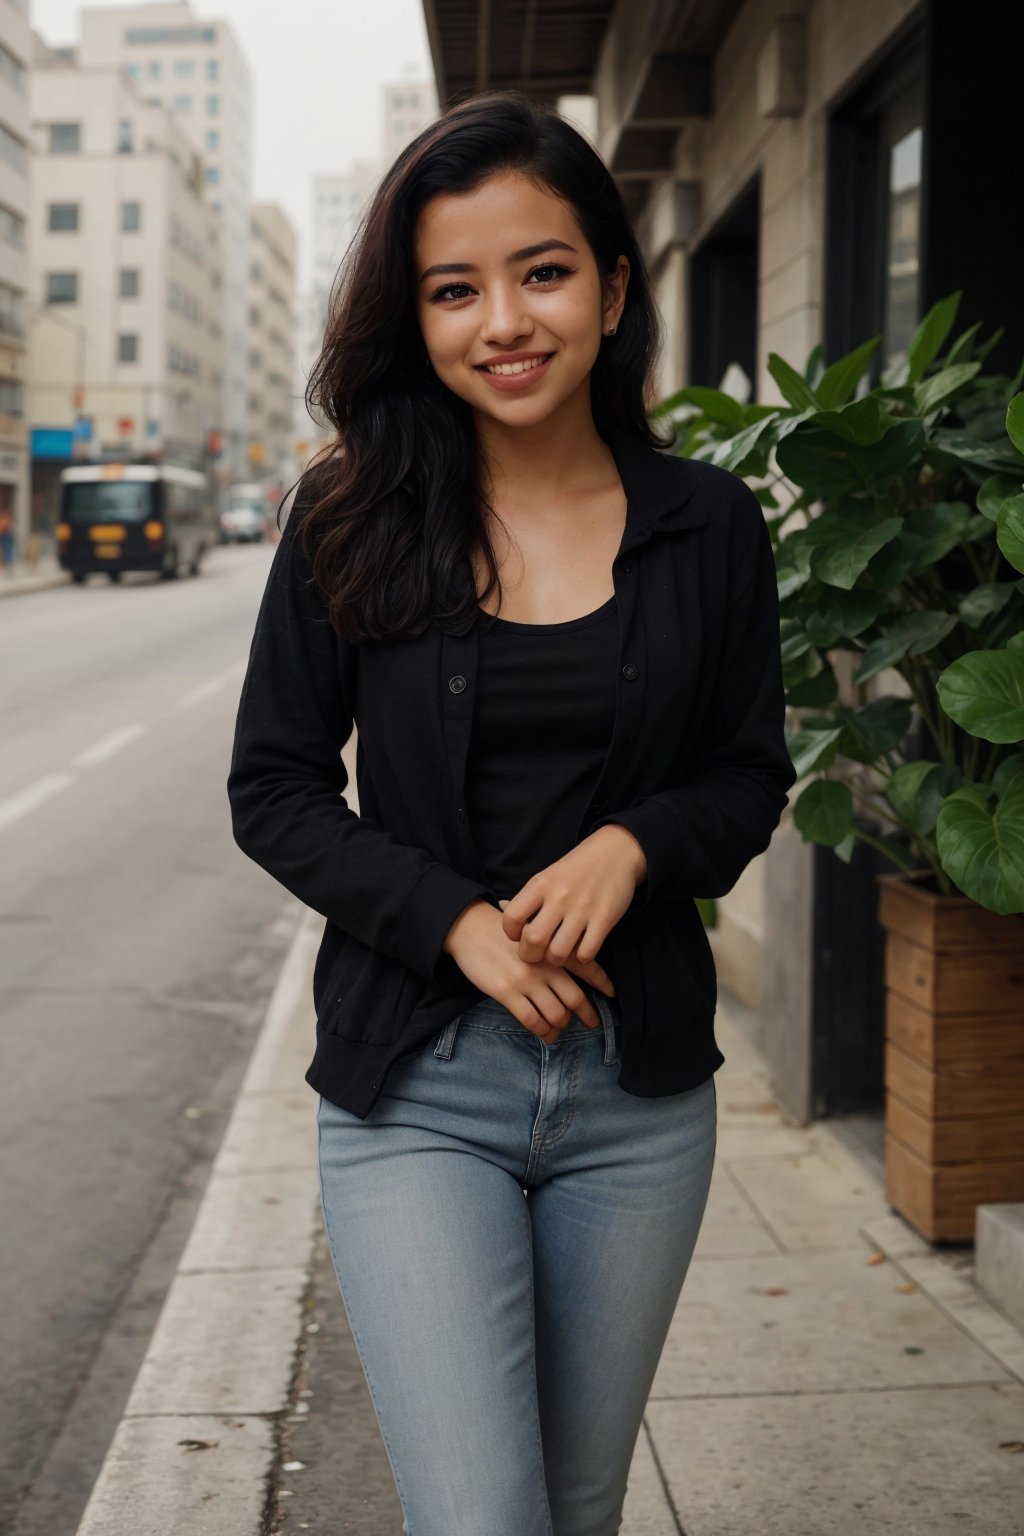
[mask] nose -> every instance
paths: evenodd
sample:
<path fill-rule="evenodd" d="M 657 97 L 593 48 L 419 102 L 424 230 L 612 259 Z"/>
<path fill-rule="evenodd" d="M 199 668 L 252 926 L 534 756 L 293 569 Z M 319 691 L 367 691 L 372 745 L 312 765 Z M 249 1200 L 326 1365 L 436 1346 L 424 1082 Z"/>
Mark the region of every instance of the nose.
<path fill-rule="evenodd" d="M 482 338 L 487 344 L 507 346 L 532 334 L 532 323 L 524 309 L 518 285 L 499 285 L 489 293 L 481 331 Z"/>

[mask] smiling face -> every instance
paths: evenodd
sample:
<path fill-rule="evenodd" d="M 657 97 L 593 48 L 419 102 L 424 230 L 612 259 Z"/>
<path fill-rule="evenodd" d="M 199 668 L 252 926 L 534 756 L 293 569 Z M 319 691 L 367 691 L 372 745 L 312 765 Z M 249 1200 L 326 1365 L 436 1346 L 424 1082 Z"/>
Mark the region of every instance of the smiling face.
<path fill-rule="evenodd" d="M 628 260 L 621 255 L 615 274 L 604 277 L 569 204 L 517 171 L 491 175 L 472 192 L 436 195 L 423 209 L 417 223 L 414 248 L 418 319 L 430 361 L 439 379 L 476 411 L 511 426 L 532 426 L 567 407 L 589 406 L 589 376 L 606 331 L 619 323 L 629 272 Z"/>

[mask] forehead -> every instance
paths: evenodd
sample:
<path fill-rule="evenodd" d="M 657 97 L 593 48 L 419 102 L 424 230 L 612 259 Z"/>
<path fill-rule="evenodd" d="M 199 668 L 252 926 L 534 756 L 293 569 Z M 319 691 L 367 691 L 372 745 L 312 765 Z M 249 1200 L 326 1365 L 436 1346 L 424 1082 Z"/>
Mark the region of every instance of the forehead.
<path fill-rule="evenodd" d="M 417 221 L 414 242 L 417 259 L 424 265 L 443 258 L 455 260 L 504 259 L 509 250 L 545 239 L 562 239 L 577 245 L 582 234 L 571 207 L 554 192 L 516 171 L 492 175 L 472 191 L 438 194 L 424 206 Z"/>

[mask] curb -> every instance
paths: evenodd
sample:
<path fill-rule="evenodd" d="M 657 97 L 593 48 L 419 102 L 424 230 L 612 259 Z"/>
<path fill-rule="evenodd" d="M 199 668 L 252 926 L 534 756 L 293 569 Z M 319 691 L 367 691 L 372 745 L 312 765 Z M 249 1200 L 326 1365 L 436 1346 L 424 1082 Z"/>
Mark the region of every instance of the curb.
<path fill-rule="evenodd" d="M 71 584 L 70 577 L 67 572 L 58 571 L 38 578 L 17 578 L 9 583 L 0 575 L 0 598 L 12 598 Z"/>
<path fill-rule="evenodd" d="M 145 1356 L 78 1528 L 78 1536 L 237 1536 L 260 1532 L 275 1460 L 278 1420 L 287 1409 L 308 1274 L 319 1216 L 314 1119 L 303 1075 L 309 1059 L 309 981 L 319 940 L 321 918 L 303 908 L 194 1223 Z"/>

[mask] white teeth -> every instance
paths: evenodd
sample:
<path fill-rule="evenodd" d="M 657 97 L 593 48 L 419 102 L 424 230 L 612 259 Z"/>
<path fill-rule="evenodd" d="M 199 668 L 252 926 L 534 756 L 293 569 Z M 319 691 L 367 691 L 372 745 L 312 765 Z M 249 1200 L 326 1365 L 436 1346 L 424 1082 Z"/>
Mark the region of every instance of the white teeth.
<path fill-rule="evenodd" d="M 533 359 L 506 364 L 489 365 L 485 368 L 489 373 L 501 375 L 509 375 L 518 374 L 535 368 L 547 360 L 545 356 Z"/>

